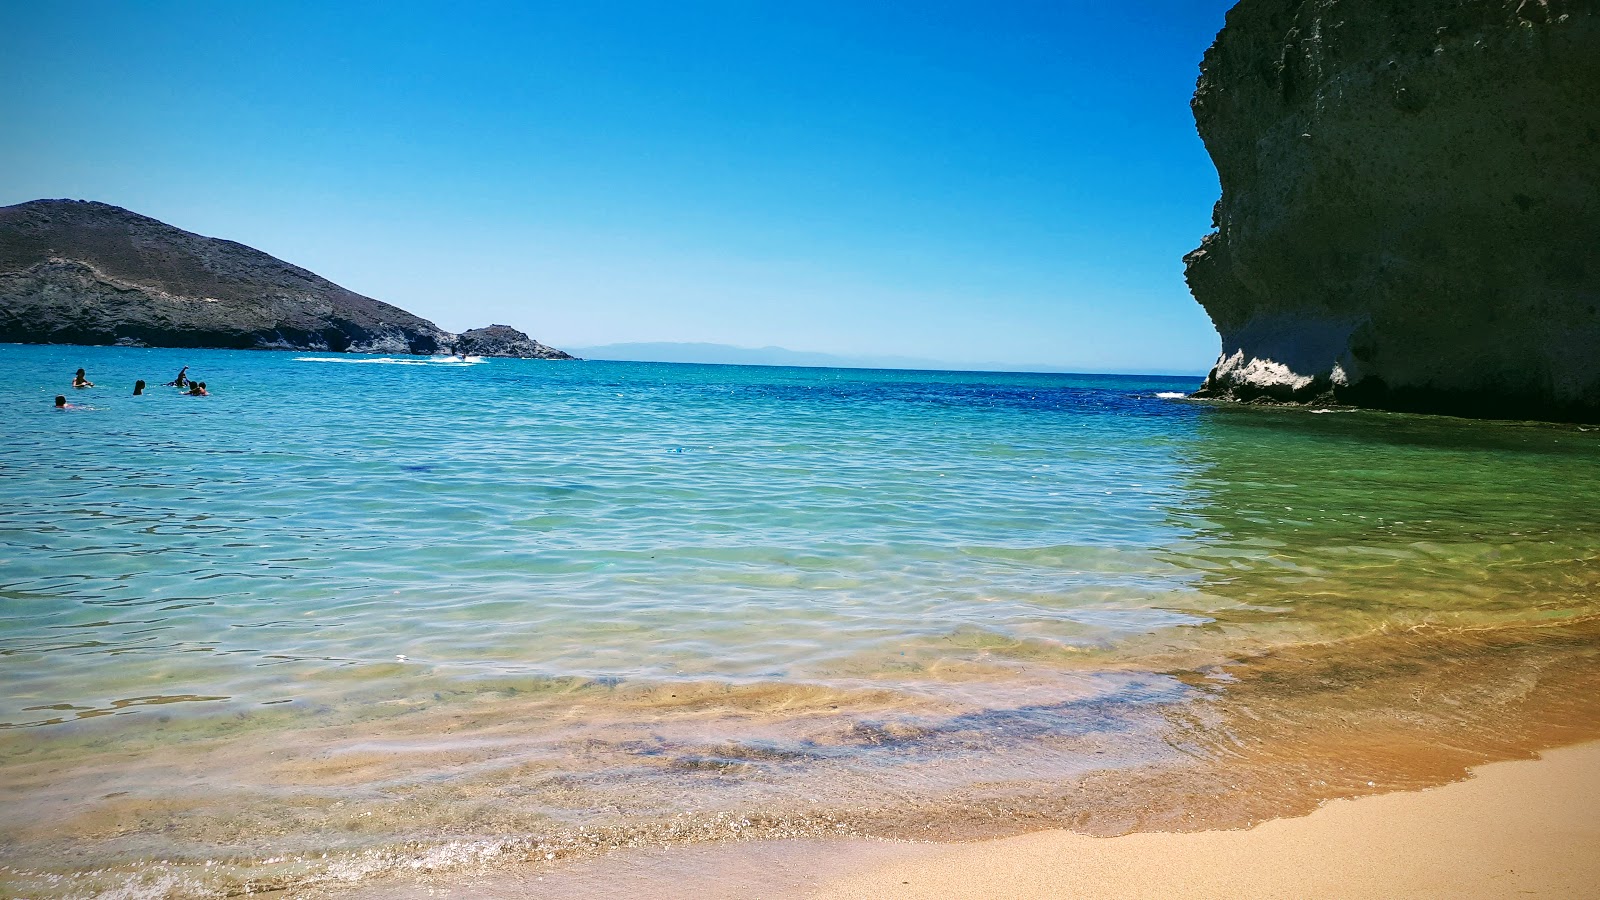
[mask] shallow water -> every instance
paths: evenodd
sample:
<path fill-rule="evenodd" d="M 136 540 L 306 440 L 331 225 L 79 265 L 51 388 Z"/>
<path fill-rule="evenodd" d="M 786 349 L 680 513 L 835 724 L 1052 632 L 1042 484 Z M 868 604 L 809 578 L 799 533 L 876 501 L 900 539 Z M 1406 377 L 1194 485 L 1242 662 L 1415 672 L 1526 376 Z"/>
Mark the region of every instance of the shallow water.
<path fill-rule="evenodd" d="M 863 832 L 946 836 L 1060 823 L 1104 831 L 1257 818 L 1321 795 L 1448 776 L 1462 765 L 1594 727 L 1592 635 L 1600 591 L 1600 435 L 1577 428 L 1356 412 L 1224 407 L 1175 399 L 1188 379 L 320 356 L 309 354 L 1 346 L 0 422 L 0 832 L 14 893 L 206 893 L 263 885 L 347 884 L 413 869 L 565 858 L 612 845 Z M 214 396 L 128 396 L 133 380 L 164 381 L 186 363 Z M 1354 723 L 1418 751 L 1375 753 L 1328 736 Z M 1208 784 L 1258 771 L 1250 802 L 1219 804 Z M 99 387 L 66 388 L 79 365 Z M 51 410 L 57 392 L 87 409 Z"/>

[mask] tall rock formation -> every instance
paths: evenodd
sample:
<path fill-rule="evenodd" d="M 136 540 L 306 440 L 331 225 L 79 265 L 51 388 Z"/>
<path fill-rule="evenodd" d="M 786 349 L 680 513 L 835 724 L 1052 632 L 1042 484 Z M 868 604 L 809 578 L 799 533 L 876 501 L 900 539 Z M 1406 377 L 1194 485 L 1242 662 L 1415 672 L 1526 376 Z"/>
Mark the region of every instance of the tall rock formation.
<path fill-rule="evenodd" d="M 147 346 L 288 349 L 431 354 L 445 351 L 455 337 L 430 322 L 394 306 L 354 293 L 308 271 L 241 244 L 194 234 L 115 206 L 87 201 L 41 200 L 0 208 L 0 342 L 106 344 L 122 343 Z"/>
<path fill-rule="evenodd" d="M 1186 258 L 1188 283 L 1222 336 L 1222 354 L 1199 396 L 1336 401 L 1383 408 L 1516 418 L 1600 420 L 1600 0 L 1241 0 L 1205 57 L 1192 107 L 1222 184 L 1212 233 Z"/>

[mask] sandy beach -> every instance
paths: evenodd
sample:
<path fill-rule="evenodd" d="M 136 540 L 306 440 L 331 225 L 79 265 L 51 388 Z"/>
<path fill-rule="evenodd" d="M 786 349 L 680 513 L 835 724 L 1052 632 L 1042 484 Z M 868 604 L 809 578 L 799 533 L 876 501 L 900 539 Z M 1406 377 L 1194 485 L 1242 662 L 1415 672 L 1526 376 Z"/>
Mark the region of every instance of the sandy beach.
<path fill-rule="evenodd" d="M 971 843 L 938 844 L 861 839 L 759 840 L 626 851 L 558 867 L 531 865 L 466 876 L 444 873 L 316 895 L 348 898 L 447 897 L 456 900 L 503 900 L 529 896 L 557 900 L 599 896 L 667 900 L 881 900 L 885 898 L 1071 898 L 1075 900 L 1254 898 L 1576 898 L 1600 896 L 1600 741 L 1549 751 L 1537 759 L 1491 763 L 1474 769 L 1470 779 L 1430 789 L 1331 801 L 1306 816 L 1271 820 L 1247 830 L 1137 833 L 1104 839 L 1058 829 Z"/>
<path fill-rule="evenodd" d="M 1469 780 L 1433 789 L 1329 802 L 1305 817 L 1269 821 L 1249 830 L 1188 833 L 1141 833 L 1112 838 L 1096 838 L 1058 830 L 955 846 L 874 867 L 831 882 L 811 896 L 833 900 L 880 898 L 1189 898 L 1600 897 L 1600 741 L 1546 752 L 1540 759 L 1496 763 L 1479 767 Z"/>

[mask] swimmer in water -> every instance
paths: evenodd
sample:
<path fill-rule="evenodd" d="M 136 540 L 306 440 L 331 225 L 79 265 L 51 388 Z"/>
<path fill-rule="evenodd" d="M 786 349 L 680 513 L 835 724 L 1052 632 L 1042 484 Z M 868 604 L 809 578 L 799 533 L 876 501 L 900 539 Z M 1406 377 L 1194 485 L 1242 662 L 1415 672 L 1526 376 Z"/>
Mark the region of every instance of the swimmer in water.
<path fill-rule="evenodd" d="M 145 380 L 137 380 L 134 386 L 133 395 L 136 396 L 142 396 L 146 385 Z"/>
<path fill-rule="evenodd" d="M 208 392 L 206 388 L 205 382 L 195 382 L 191 381 L 190 384 L 191 387 L 188 396 L 209 396 Z"/>
<path fill-rule="evenodd" d="M 86 379 L 85 369 L 79 368 L 76 372 L 72 386 L 79 389 L 86 388 L 90 388 L 95 385 Z"/>
<path fill-rule="evenodd" d="M 69 408 L 67 402 L 66 397 L 62 395 L 57 395 L 55 399 L 54 408 L 59 409 L 65 409 Z"/>
<path fill-rule="evenodd" d="M 184 365 L 173 381 L 168 382 L 166 386 L 174 386 L 179 388 L 183 388 L 187 385 L 186 373 L 188 367 Z"/>

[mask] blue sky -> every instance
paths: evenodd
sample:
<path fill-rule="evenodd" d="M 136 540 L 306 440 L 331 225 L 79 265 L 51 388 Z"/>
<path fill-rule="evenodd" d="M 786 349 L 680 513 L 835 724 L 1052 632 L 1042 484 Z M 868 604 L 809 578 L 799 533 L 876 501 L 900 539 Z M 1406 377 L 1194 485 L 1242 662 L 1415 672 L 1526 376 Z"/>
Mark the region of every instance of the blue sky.
<path fill-rule="evenodd" d="M 674 3 L 370 4 L 10 3 L 0 6 L 0 205 L 48 196 L 105 200 L 201 233 L 241 241 L 457 330 L 500 321 L 559 347 L 635 341 L 698 341 L 850 354 L 895 354 L 965 363 L 1046 364 L 1070 371 L 1206 371 L 1217 353 L 1217 336 L 1183 284 L 1181 258 L 1206 233 L 1218 183 L 1187 109 L 1199 63 L 1231 1 L 1141 3 Z"/>

